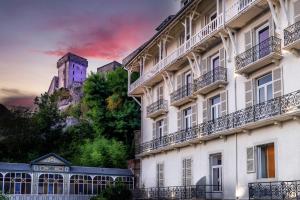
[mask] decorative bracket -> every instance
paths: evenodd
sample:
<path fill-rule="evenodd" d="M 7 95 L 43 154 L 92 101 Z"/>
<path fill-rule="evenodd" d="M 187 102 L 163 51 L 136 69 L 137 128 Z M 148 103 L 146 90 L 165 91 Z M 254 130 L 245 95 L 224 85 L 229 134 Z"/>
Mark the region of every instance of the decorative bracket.
<path fill-rule="evenodd" d="M 226 40 L 224 35 L 220 32 L 219 34 L 221 38 L 224 48 L 227 53 L 228 58 L 228 62 L 231 62 L 231 55 L 229 55 L 229 52 L 231 54 L 231 50 L 230 52 L 227 44 L 227 40 Z"/>
<path fill-rule="evenodd" d="M 267 0 L 268 4 L 270 8 L 271 14 L 275 24 L 278 29 L 281 29 L 279 23 L 278 18 L 275 11 L 273 4 L 271 1 L 272 0 Z"/>

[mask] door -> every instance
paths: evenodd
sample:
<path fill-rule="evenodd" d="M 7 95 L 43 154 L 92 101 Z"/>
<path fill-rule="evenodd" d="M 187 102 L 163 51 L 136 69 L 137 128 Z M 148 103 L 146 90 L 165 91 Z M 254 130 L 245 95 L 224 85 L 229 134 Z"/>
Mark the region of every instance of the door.
<path fill-rule="evenodd" d="M 268 24 L 263 26 L 257 30 L 257 38 L 258 50 L 258 54 L 259 58 L 261 58 L 269 54 L 270 52 L 270 45 L 268 40 L 267 40 L 269 37 L 269 28 Z"/>
<path fill-rule="evenodd" d="M 211 167 L 211 180 L 212 190 L 213 192 L 222 191 L 222 155 L 220 154 L 215 154 L 210 156 L 211 160 L 210 159 Z"/>
<path fill-rule="evenodd" d="M 185 78 L 184 82 L 186 86 L 186 96 L 189 96 L 191 94 L 192 84 L 191 86 L 192 80 L 192 76 L 190 72 L 189 72 L 185 74 Z"/>
<path fill-rule="evenodd" d="M 219 55 L 217 55 L 213 57 L 212 58 L 211 62 L 212 66 L 211 64 L 212 68 L 212 74 L 213 72 L 212 77 L 212 81 L 213 83 L 216 79 L 217 80 L 219 66 L 220 62 L 219 63 L 220 58 L 219 60 Z"/>

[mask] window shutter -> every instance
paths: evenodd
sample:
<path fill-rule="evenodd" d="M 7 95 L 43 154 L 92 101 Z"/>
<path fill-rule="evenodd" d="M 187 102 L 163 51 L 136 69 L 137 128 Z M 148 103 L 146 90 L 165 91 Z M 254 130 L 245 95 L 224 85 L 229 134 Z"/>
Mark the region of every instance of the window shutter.
<path fill-rule="evenodd" d="M 275 26 L 272 16 L 269 20 L 269 36 L 275 36 Z"/>
<path fill-rule="evenodd" d="M 198 114 L 197 109 L 197 104 L 196 104 L 192 106 L 192 125 L 193 127 L 197 125 L 197 112 Z"/>
<path fill-rule="evenodd" d="M 254 173 L 255 171 L 255 149 L 254 147 L 250 147 L 248 148 L 247 149 L 247 173 Z"/>
<path fill-rule="evenodd" d="M 206 72 L 211 71 L 211 57 L 208 57 L 207 60 L 207 67 L 205 68 L 207 68 Z"/>
<path fill-rule="evenodd" d="M 221 116 L 223 116 L 227 114 L 227 90 L 225 91 L 220 93 L 221 105 Z"/>
<path fill-rule="evenodd" d="M 207 106 L 208 108 L 207 101 L 208 100 L 204 100 L 202 103 L 203 117 L 202 115 L 203 121 L 204 122 L 208 121 L 208 110 Z"/>
<path fill-rule="evenodd" d="M 182 111 L 178 111 L 177 114 L 177 125 L 179 132 L 182 128 Z"/>
<path fill-rule="evenodd" d="M 245 50 L 247 50 L 251 48 L 252 46 L 252 40 L 251 31 L 249 31 L 244 34 L 245 40 Z"/>
<path fill-rule="evenodd" d="M 158 164 L 157 165 L 157 179 L 158 187 L 163 187 L 164 185 L 164 164 L 162 163 Z"/>
<path fill-rule="evenodd" d="M 201 74 L 205 74 L 207 71 L 207 59 L 203 59 L 201 63 L 201 67 L 202 65 L 201 70 Z"/>
<path fill-rule="evenodd" d="M 294 9 L 294 22 L 296 22 L 300 21 L 300 0 L 298 0 L 294 2 L 294 7 L 293 5 Z"/>
<path fill-rule="evenodd" d="M 220 64 L 221 67 L 225 68 L 225 52 L 224 48 L 220 48 L 222 49 L 219 49 Z"/>
<path fill-rule="evenodd" d="M 153 133 L 153 139 L 157 138 L 156 137 L 156 123 L 154 121 L 152 125 L 153 131 L 152 129 Z"/>
<path fill-rule="evenodd" d="M 218 0 L 219 5 L 218 14 L 222 14 L 223 10 L 223 1 L 222 0 Z"/>
<path fill-rule="evenodd" d="M 253 105 L 253 93 L 252 84 L 252 80 L 249 80 L 245 82 L 245 106 L 248 107 Z"/>
<path fill-rule="evenodd" d="M 182 74 L 178 74 L 180 75 L 177 75 L 177 89 L 181 88 L 182 86 Z"/>
<path fill-rule="evenodd" d="M 278 97 L 282 95 L 281 93 L 282 89 L 282 82 L 281 78 L 282 80 L 281 68 L 277 68 L 272 71 L 273 87 L 273 96 L 274 98 Z"/>
<path fill-rule="evenodd" d="M 167 135 L 168 133 L 168 117 L 166 117 L 165 119 L 164 117 L 163 124 L 164 122 L 163 127 L 163 135 Z"/>
<path fill-rule="evenodd" d="M 186 172 L 186 159 L 183 159 L 182 162 L 182 185 L 185 186 L 186 184 L 186 178 L 185 180 L 186 174 L 185 176 Z"/>
<path fill-rule="evenodd" d="M 159 90 L 159 99 L 163 99 L 164 87 L 162 85 Z"/>

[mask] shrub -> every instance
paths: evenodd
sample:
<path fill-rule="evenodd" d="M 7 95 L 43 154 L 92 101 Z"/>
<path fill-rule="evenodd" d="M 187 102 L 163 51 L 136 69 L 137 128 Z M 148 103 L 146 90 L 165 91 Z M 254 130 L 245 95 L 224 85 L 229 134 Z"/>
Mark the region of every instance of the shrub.
<path fill-rule="evenodd" d="M 97 196 L 91 198 L 91 200 L 118 200 L 122 199 L 123 200 L 132 200 L 132 194 L 130 190 L 128 189 L 126 185 L 118 183 L 116 183 L 116 185 L 109 187 L 104 190 L 101 195 Z"/>

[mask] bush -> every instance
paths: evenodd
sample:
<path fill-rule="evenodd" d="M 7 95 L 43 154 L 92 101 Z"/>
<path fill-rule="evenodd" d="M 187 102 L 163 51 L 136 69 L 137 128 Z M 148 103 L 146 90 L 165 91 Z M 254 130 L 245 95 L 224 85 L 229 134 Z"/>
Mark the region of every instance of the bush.
<path fill-rule="evenodd" d="M 4 195 L 0 194 L 0 200 L 9 200 L 7 199 L 9 198 Z M 1 192 L 1 191 L 0 190 L 0 192 Z"/>
<path fill-rule="evenodd" d="M 132 200 L 132 195 L 131 191 L 127 188 L 127 186 L 123 184 L 117 183 L 116 185 L 109 187 L 104 190 L 101 195 L 93 197 L 89 200 L 121 200 L 119 199 L 126 200 Z"/>

